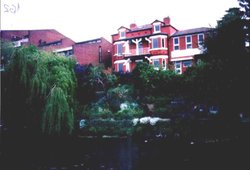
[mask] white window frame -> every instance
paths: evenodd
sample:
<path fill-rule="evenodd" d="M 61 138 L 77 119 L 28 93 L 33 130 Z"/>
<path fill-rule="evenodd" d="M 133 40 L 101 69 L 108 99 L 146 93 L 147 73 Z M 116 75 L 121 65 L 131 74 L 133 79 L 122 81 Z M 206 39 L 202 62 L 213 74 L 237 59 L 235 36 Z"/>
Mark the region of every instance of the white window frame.
<path fill-rule="evenodd" d="M 198 34 L 198 46 L 201 46 L 204 41 L 204 34 Z M 200 36 L 202 36 L 202 40 L 200 40 Z"/>
<path fill-rule="evenodd" d="M 120 43 L 118 45 L 117 43 L 117 56 L 122 56 L 123 52 L 123 45 L 124 44 Z M 121 46 L 122 50 L 120 54 L 119 52 L 119 47 L 118 46 Z"/>
<path fill-rule="evenodd" d="M 186 44 L 186 49 L 192 49 L 192 36 L 191 35 L 187 35 L 185 38 Z M 188 37 L 190 37 L 190 42 L 187 41 Z"/>
<path fill-rule="evenodd" d="M 167 67 L 166 61 L 167 63 L 166 58 L 163 58 L 162 61 L 162 67 L 164 71 L 165 69 L 166 71 Z"/>
<path fill-rule="evenodd" d="M 165 38 L 161 38 L 161 47 L 164 48 L 166 47 L 166 43 Z M 163 42 L 164 42 L 164 43 L 163 44 Z M 163 47 L 163 45 L 164 45 L 164 46 Z"/>
<path fill-rule="evenodd" d="M 180 50 L 179 39 L 179 37 L 174 37 L 173 40 L 173 50 Z M 178 40 L 178 44 L 175 43 L 176 38 Z M 178 49 L 175 49 L 175 47 L 178 47 Z"/>
<path fill-rule="evenodd" d="M 120 31 L 120 36 L 121 40 L 122 38 L 126 38 L 126 32 L 124 31 Z"/>
<path fill-rule="evenodd" d="M 126 38 L 126 29 L 125 28 L 121 28 L 120 30 L 119 28 L 119 39 L 123 39 Z"/>
<path fill-rule="evenodd" d="M 168 56 L 166 55 L 161 55 L 157 56 L 151 56 L 149 59 L 150 62 L 153 66 L 155 70 L 159 70 L 161 68 L 164 70 L 168 69 L 167 68 L 167 62 Z M 159 62 L 159 67 L 155 67 L 154 62 L 156 60 L 158 60 Z M 163 67 L 163 59 L 165 62 L 165 67 Z M 160 62 L 160 58 L 161 60 L 162 58 L 162 62 Z"/>
<path fill-rule="evenodd" d="M 159 70 L 160 66 L 160 58 L 154 58 L 156 59 L 152 59 L 152 64 L 154 68 L 154 69 Z M 157 61 L 158 61 L 158 66 L 156 66 L 154 62 Z"/>
<path fill-rule="evenodd" d="M 182 74 L 182 61 L 175 61 L 174 65 L 175 69 L 175 72 L 178 74 Z M 176 67 L 178 63 L 179 67 L 179 68 Z M 179 71 L 179 72 L 178 73 L 178 71 Z"/>
<path fill-rule="evenodd" d="M 159 45 L 159 38 L 153 38 L 152 41 L 152 49 L 159 48 L 160 48 Z M 155 48 L 154 45 L 154 40 L 157 40 L 157 46 Z"/>
<path fill-rule="evenodd" d="M 153 24 L 154 33 L 158 33 L 161 32 L 161 23 L 158 22 Z M 156 28 L 159 28 L 159 30 L 156 30 Z"/>

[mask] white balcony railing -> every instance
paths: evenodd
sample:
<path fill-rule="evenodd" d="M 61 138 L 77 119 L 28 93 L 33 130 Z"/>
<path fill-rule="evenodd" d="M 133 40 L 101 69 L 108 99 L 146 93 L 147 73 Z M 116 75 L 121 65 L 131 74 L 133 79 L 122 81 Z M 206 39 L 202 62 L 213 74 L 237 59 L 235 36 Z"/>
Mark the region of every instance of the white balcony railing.
<path fill-rule="evenodd" d="M 130 49 L 129 52 L 131 53 L 125 54 L 123 55 L 127 56 L 131 56 L 142 55 L 149 54 L 149 48 L 148 47 L 144 48 L 139 48 L 138 53 L 136 49 Z"/>

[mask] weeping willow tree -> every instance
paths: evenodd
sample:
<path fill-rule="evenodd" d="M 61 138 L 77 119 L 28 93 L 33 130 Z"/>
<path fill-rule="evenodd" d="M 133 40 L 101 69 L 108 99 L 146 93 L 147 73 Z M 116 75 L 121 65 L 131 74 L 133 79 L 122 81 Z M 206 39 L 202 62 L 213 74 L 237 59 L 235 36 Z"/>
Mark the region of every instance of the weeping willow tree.
<path fill-rule="evenodd" d="M 76 80 L 74 70 L 75 60 L 54 54 L 38 50 L 35 46 L 28 47 L 23 47 L 15 50 L 11 58 L 6 70 L 10 87 L 6 87 L 9 91 L 13 91 L 13 87 L 17 93 L 23 93 L 23 95 L 15 94 L 10 94 L 20 99 L 16 103 L 24 103 L 23 116 L 30 117 L 25 121 L 29 125 L 34 125 L 34 122 L 38 123 L 43 133 L 51 135 L 59 135 L 72 133 L 74 126 L 74 106 L 75 98 Z M 19 112 L 18 110 L 12 109 L 11 112 Z M 13 108 L 13 105 L 9 106 Z M 17 115 L 21 113 L 16 113 Z"/>

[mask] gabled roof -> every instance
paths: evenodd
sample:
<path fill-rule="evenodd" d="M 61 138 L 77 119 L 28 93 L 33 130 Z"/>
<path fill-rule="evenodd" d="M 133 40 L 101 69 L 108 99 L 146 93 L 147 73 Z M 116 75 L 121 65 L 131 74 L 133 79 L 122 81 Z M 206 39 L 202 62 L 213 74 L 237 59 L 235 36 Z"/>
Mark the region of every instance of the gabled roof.
<path fill-rule="evenodd" d="M 117 29 L 119 30 L 123 28 L 127 30 L 131 30 L 126 27 L 122 26 Z"/>
<path fill-rule="evenodd" d="M 184 35 L 193 34 L 201 33 L 210 31 L 214 28 L 203 27 L 199 27 L 201 28 L 196 28 L 192 29 L 182 30 L 175 32 L 172 36 L 172 37 Z"/>
<path fill-rule="evenodd" d="M 151 23 L 152 24 L 158 22 L 163 23 L 161 24 L 165 24 L 165 23 L 161 21 L 156 19 L 156 20 Z"/>

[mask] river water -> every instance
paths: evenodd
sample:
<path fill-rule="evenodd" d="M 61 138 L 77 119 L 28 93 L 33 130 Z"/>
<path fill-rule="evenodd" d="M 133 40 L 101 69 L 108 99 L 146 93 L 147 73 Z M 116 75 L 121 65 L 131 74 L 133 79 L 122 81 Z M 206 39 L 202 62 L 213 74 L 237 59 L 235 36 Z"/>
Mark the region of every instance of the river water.
<path fill-rule="evenodd" d="M 245 138 L 229 139 L 224 139 L 220 141 L 213 139 L 207 140 L 206 143 L 196 143 L 196 141 L 182 141 L 157 138 L 152 139 L 136 138 L 129 137 L 125 138 L 72 138 L 46 139 L 30 137 L 22 138 L 15 135 L 9 135 L 1 145 L 1 170 L 88 170 L 152 170 L 193 169 L 245 169 L 250 167 L 250 145 L 249 140 Z"/>

